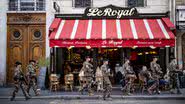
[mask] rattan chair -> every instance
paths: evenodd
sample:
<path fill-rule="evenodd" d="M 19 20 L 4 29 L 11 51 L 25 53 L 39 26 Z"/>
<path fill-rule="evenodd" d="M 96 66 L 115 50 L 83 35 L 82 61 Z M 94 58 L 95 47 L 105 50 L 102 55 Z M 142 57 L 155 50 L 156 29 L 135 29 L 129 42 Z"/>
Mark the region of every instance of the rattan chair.
<path fill-rule="evenodd" d="M 73 91 L 74 77 L 74 75 L 72 74 L 69 74 L 65 75 L 65 89 L 66 91 L 70 89 L 72 91 Z"/>
<path fill-rule="evenodd" d="M 50 80 L 50 91 L 57 91 L 59 88 L 59 77 L 55 74 L 51 74 L 49 78 Z"/>

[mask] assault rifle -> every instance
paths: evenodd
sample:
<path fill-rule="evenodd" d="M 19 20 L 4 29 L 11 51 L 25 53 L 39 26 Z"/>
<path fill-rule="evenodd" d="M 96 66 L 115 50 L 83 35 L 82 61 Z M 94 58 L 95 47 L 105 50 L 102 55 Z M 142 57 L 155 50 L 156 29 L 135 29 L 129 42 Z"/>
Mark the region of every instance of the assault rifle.
<path fill-rule="evenodd" d="M 21 69 L 19 69 L 21 76 L 21 80 L 23 80 L 27 86 L 29 84 L 24 74 Z"/>

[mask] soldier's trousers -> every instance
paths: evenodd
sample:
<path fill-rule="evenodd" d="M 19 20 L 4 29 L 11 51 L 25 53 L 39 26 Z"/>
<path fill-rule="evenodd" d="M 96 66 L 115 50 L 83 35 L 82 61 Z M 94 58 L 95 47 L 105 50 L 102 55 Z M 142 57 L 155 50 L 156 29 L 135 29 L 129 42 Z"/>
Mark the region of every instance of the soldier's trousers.
<path fill-rule="evenodd" d="M 87 77 L 86 83 L 88 84 L 86 86 L 88 90 L 88 93 L 92 93 L 93 92 L 92 89 L 92 84 L 93 78 L 91 77 Z"/>
<path fill-rule="evenodd" d="M 15 90 L 13 91 L 12 98 L 16 98 L 15 97 L 19 90 L 20 87 L 22 91 L 25 97 L 25 98 L 29 96 L 26 90 L 26 86 L 24 82 L 25 81 L 15 81 L 14 85 L 15 83 Z"/>
<path fill-rule="evenodd" d="M 131 74 L 132 75 L 128 75 L 126 79 L 127 81 L 125 82 L 127 82 L 125 86 L 126 92 L 126 93 L 130 93 L 134 83 L 135 77 L 135 75 Z"/>
<path fill-rule="evenodd" d="M 39 93 L 37 90 L 38 86 L 37 88 L 36 78 L 32 77 L 33 78 L 30 78 L 29 84 L 27 89 L 28 95 L 31 88 L 32 87 L 35 94 L 36 95 L 40 94 Z"/>
<path fill-rule="evenodd" d="M 178 73 L 171 73 L 170 78 L 170 89 L 172 90 L 173 89 L 177 89 L 177 91 L 180 91 L 180 83 Z"/>
<path fill-rule="evenodd" d="M 103 81 L 103 90 L 104 88 L 103 93 L 103 97 L 105 98 L 106 97 L 110 97 L 111 92 L 112 90 L 112 86 L 110 81 Z"/>
<path fill-rule="evenodd" d="M 89 94 L 93 92 L 91 86 L 92 88 L 92 84 L 93 78 L 91 77 L 85 77 L 84 81 L 81 83 L 81 87 L 83 87 L 79 90 L 83 93 L 83 91 L 87 88 Z"/>

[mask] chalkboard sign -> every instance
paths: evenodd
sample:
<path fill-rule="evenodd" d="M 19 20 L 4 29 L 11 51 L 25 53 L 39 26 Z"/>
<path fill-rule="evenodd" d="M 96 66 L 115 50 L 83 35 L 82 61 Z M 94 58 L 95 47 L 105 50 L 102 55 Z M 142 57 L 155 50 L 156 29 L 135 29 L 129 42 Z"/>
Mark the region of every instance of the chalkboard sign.
<path fill-rule="evenodd" d="M 45 67 L 41 67 L 39 71 L 38 82 L 38 87 L 42 89 L 45 89 L 45 82 L 46 72 L 47 68 Z"/>

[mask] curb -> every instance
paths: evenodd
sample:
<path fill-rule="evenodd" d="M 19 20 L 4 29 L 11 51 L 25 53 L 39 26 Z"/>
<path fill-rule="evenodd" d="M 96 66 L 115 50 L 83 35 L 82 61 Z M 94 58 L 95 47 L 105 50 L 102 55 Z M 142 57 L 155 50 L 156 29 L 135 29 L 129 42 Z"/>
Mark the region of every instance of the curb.
<path fill-rule="evenodd" d="M 170 100 L 168 99 L 173 100 L 185 100 L 185 96 L 181 95 L 183 96 L 124 96 L 114 95 L 113 94 L 112 99 L 120 99 L 135 100 Z M 70 100 L 85 99 L 89 99 L 93 100 L 102 99 L 102 96 L 97 96 L 99 95 L 94 96 L 80 95 L 57 95 L 55 96 L 34 96 L 30 98 L 33 99 L 61 99 Z M 0 96 L 0 99 L 10 99 L 10 96 Z M 24 96 L 17 96 L 16 99 L 24 99 Z"/>

